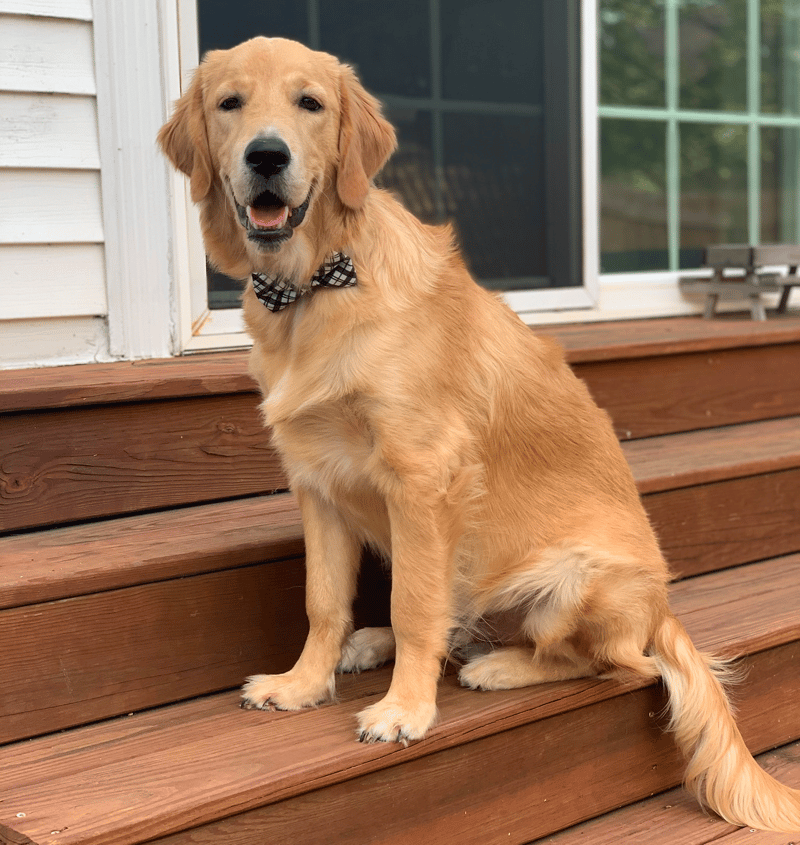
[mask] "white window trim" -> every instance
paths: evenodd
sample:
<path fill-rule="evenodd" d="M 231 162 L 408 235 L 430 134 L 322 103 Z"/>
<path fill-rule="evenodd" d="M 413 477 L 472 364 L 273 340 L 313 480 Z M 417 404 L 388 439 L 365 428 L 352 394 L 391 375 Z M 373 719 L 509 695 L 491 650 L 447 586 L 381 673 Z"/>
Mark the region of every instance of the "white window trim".
<path fill-rule="evenodd" d="M 150 357 L 198 351 L 249 346 L 238 309 L 210 311 L 207 307 L 204 259 L 197 214 L 189 200 L 187 179 L 171 171 L 156 147 L 155 136 L 180 93 L 182 68 L 193 68 L 197 64 L 196 11 L 195 0 L 141 0 L 128 4 L 103 0 L 95 4 L 95 34 L 104 208 L 109 286 L 109 321 L 112 355 L 125 358 Z M 581 4 L 582 26 L 582 139 L 584 288 L 509 292 L 505 298 L 528 324 L 624 319 L 700 313 L 702 301 L 688 301 L 680 292 L 677 273 L 599 274 L 599 195 L 597 27 L 597 0 L 586 0 Z"/>

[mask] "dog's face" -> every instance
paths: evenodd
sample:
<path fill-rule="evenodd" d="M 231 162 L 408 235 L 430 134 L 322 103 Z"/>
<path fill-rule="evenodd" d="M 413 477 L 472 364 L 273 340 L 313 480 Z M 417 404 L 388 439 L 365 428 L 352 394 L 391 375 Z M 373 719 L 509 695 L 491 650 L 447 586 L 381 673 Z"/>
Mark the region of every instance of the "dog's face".
<path fill-rule="evenodd" d="M 302 45 L 282 39 L 256 38 L 230 50 L 210 52 L 197 71 L 190 87 L 177 104 L 174 115 L 159 133 L 159 144 L 175 166 L 190 176 L 192 199 L 201 206 L 206 246 L 211 256 L 227 273 L 241 266 L 243 274 L 275 265 L 269 257 L 290 251 L 295 259 L 319 260 L 302 230 L 313 226 L 312 219 L 324 213 L 358 211 L 365 201 L 370 181 L 394 148 L 393 128 L 381 117 L 377 102 L 366 93 L 350 69 L 328 54 L 311 51 Z"/>

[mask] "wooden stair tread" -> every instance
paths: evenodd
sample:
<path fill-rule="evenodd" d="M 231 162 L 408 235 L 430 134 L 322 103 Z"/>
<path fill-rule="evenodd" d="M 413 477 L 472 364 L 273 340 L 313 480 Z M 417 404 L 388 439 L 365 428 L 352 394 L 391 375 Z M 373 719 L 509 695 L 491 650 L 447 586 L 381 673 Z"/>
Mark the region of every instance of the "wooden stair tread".
<path fill-rule="evenodd" d="M 746 315 L 721 315 L 712 321 L 696 317 L 686 317 L 608 322 L 537 326 L 533 327 L 534 333 L 556 339 L 566 350 L 567 358 L 571 363 L 610 360 L 617 358 L 636 358 L 795 342 L 800 341 L 800 315 L 795 311 L 782 316 L 771 316 L 767 322 L 755 322 Z"/>
<path fill-rule="evenodd" d="M 658 831 L 658 841 L 675 845 L 745 845 L 790 845 L 798 839 L 784 833 L 756 832 L 730 824 L 721 819 L 698 813 L 695 799 L 682 788 L 676 788 L 552 835 L 537 840 L 528 845 L 574 845 L 579 842 L 588 845 L 615 845 L 626 842 L 636 845 L 652 840 L 653 831 Z M 757 756 L 759 764 L 782 783 L 794 788 L 800 788 L 800 742 L 796 742 Z"/>
<path fill-rule="evenodd" d="M 733 477 L 742 477 L 800 467 L 800 417 L 790 417 L 695 431 L 664 435 L 622 443 L 623 450 L 631 467 L 641 494 L 694 485 L 710 483 Z"/>
<path fill-rule="evenodd" d="M 235 708 L 238 693 L 225 693 L 0 749 L 0 821 L 38 843 L 133 843 L 197 825 L 438 752 L 527 723 L 599 703 L 645 686 L 586 680 L 483 695 L 461 689 L 451 673 L 440 684 L 441 722 L 426 741 L 408 746 L 360 745 L 354 741 L 354 714 L 388 688 L 388 669 L 340 679 L 340 704 L 297 713 L 241 712 Z M 742 654 L 800 640 L 800 621 L 795 610 L 800 602 L 800 554 L 696 578 L 674 586 L 674 606 L 700 647 Z"/>
<path fill-rule="evenodd" d="M 197 506 L 0 538 L 0 608 L 11 607 L 76 596 L 191 574 L 215 571 L 262 561 L 300 555 L 304 549 L 299 510 L 295 499 L 289 492 L 214 504 Z"/>
<path fill-rule="evenodd" d="M 256 391 L 256 385 L 247 373 L 247 351 L 192 355 L 180 358 L 7 371 L 0 372 L 0 411 L 14 411 L 233 393 Z M 565 348 L 569 363 L 584 363 L 617 359 L 670 355 L 678 353 L 800 342 L 800 317 L 795 311 L 762 323 L 738 316 L 722 316 L 714 320 L 686 317 L 599 323 L 535 326 L 533 332 L 558 340 Z"/>
<path fill-rule="evenodd" d="M 215 503 L 0 537 L 0 608 L 72 596 L 186 574 L 185 561 L 192 560 L 192 574 L 303 553 L 302 530 L 297 502 L 289 492 Z M 621 444 L 642 495 L 651 493 L 800 467 L 800 418 L 795 417 L 654 437 Z"/>

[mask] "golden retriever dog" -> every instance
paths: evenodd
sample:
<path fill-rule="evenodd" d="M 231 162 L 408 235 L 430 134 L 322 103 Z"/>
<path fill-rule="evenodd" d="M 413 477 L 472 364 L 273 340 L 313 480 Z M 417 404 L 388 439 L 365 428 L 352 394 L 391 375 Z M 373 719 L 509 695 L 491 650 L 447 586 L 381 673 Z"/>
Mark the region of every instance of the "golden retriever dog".
<path fill-rule="evenodd" d="M 489 632 L 494 648 L 467 652 L 458 676 L 465 688 L 495 690 L 589 676 L 663 678 L 669 694 L 672 732 L 688 760 L 687 783 L 703 803 L 734 824 L 788 831 L 800 830 L 800 794 L 774 781 L 755 763 L 736 728 L 720 678 L 725 667 L 698 652 L 668 606 L 668 571 L 610 422 L 566 364 L 557 345 L 538 338 L 499 299 L 473 282 L 447 228 L 424 225 L 372 180 L 395 148 L 395 132 L 348 66 L 287 39 L 256 38 L 229 50 L 209 52 L 158 138 L 172 165 L 189 176 L 211 262 L 230 276 L 248 280 L 242 306 L 253 345 L 250 366 L 263 391 L 263 411 L 302 512 L 307 553 L 308 638 L 296 665 L 285 674 L 251 676 L 242 691 L 245 707 L 288 710 L 310 707 L 333 698 L 336 672 L 365 670 L 394 658 L 393 677 L 385 697 L 358 714 L 361 741 L 420 741 L 436 720 L 437 687 L 444 659 L 471 638 Z M 392 568 L 391 629 L 353 629 L 352 609 L 362 545 L 374 547 Z"/>

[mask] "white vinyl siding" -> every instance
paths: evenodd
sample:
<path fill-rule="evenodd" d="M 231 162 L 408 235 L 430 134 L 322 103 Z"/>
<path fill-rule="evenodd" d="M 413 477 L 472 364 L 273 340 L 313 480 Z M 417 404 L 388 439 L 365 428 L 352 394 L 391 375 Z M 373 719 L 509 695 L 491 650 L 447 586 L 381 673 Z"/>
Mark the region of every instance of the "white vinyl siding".
<path fill-rule="evenodd" d="M 91 0 L 0 0 L 0 275 L 0 368 L 90 361 L 107 358 L 107 303 L 92 14 Z"/>

